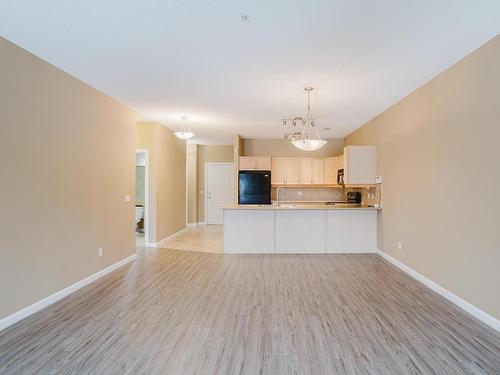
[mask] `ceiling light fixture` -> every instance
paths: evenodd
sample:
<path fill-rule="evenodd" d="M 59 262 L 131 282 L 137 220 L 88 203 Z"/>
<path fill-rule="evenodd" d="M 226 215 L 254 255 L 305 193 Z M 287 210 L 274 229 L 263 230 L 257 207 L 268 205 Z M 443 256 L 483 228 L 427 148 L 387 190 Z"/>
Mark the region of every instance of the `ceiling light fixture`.
<path fill-rule="evenodd" d="M 173 133 L 179 138 L 182 139 L 187 139 L 192 138 L 195 134 L 193 133 L 189 127 L 181 126 L 178 130 Z M 187 116 L 181 116 L 183 123 L 184 125 L 188 118 Z"/>
<path fill-rule="evenodd" d="M 324 146 L 328 141 L 321 139 L 310 109 L 310 92 L 314 89 L 311 87 L 305 87 L 304 89 L 307 93 L 308 103 L 307 107 L 308 111 L 306 117 L 296 117 L 292 119 L 283 119 L 282 123 L 284 127 L 290 126 L 294 130 L 295 130 L 298 125 L 300 126 L 300 131 L 294 131 L 293 132 L 285 135 L 285 139 L 290 139 L 292 144 L 299 149 L 306 151 L 312 151 L 317 150 Z"/>

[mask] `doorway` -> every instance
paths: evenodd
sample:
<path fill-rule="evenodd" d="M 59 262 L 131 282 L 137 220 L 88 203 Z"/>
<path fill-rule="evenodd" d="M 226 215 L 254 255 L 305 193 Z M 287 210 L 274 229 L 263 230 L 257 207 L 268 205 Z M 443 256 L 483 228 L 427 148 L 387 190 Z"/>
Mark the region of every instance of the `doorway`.
<path fill-rule="evenodd" d="M 135 228 L 136 248 L 145 247 L 149 240 L 149 161 L 149 149 L 136 149 L 135 182 Z"/>
<path fill-rule="evenodd" d="M 214 224 L 223 224 L 223 211 L 220 209 L 234 203 L 234 167 L 233 163 L 205 163 L 205 222 L 207 225 Z"/>

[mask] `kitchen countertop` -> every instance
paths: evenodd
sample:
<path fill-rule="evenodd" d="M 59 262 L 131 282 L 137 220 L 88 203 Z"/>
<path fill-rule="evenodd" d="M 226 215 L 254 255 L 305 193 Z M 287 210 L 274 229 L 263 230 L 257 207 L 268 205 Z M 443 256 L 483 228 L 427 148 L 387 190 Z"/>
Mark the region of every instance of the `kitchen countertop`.
<path fill-rule="evenodd" d="M 378 208 L 366 206 L 349 204 L 337 204 L 333 205 L 319 204 L 296 204 L 286 203 L 279 206 L 271 205 L 236 205 L 228 206 L 221 208 L 224 210 L 379 210 L 382 208 Z"/>

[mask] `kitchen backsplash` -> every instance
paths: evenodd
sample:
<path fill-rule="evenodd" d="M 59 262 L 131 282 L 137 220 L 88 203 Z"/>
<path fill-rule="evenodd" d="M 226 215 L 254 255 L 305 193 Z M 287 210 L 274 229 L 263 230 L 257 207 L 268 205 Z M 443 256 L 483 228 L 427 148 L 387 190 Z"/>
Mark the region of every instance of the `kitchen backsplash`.
<path fill-rule="evenodd" d="M 282 187 L 280 190 L 280 201 L 316 202 L 343 201 L 345 201 L 345 194 L 344 189 L 340 188 L 307 187 Z M 276 188 L 273 188 L 272 195 L 272 200 L 276 200 Z"/>
<path fill-rule="evenodd" d="M 346 201 L 346 191 L 357 191 L 362 193 L 362 204 L 371 205 L 377 203 L 377 193 L 375 188 L 365 189 L 367 188 L 350 188 L 346 189 L 342 188 L 314 187 L 282 187 L 280 190 L 280 201 L 283 202 L 287 201 L 296 202 L 325 202 Z M 272 200 L 276 202 L 276 194 L 277 188 L 272 188 Z"/>

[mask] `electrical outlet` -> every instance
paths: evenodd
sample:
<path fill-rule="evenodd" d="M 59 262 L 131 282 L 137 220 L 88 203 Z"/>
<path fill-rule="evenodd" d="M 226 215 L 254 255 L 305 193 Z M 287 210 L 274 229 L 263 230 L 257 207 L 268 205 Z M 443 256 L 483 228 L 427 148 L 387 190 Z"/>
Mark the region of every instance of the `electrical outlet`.
<path fill-rule="evenodd" d="M 303 196 L 303 192 L 302 191 L 298 191 L 297 194 L 300 198 L 301 197 Z"/>
<path fill-rule="evenodd" d="M 402 242 L 400 241 L 398 241 L 398 250 L 402 250 Z"/>
<path fill-rule="evenodd" d="M 101 257 L 103 256 L 103 248 L 99 248 L 98 251 L 98 256 Z"/>

